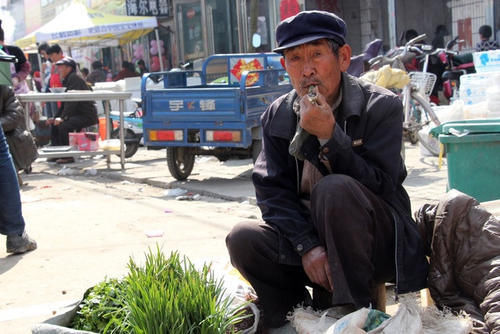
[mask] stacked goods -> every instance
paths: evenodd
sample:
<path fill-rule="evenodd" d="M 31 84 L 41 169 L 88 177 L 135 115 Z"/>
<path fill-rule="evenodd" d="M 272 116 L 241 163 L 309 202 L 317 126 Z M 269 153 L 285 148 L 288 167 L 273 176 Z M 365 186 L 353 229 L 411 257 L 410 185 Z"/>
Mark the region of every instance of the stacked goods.
<path fill-rule="evenodd" d="M 460 98 L 466 106 L 469 105 L 482 104 L 472 108 L 475 114 L 488 118 L 497 117 L 500 113 L 500 98 L 498 93 L 500 92 L 500 50 L 490 50 L 492 51 L 477 52 L 473 53 L 474 65 L 477 73 L 460 76 Z M 492 113 L 492 115 L 487 114 Z"/>

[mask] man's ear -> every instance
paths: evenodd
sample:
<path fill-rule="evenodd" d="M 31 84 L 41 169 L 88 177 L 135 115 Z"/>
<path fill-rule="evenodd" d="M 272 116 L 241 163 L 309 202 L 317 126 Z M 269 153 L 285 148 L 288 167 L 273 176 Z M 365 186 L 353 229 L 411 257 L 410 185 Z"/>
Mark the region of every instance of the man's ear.
<path fill-rule="evenodd" d="M 350 64 L 350 60 L 352 52 L 351 48 L 348 44 L 344 44 L 343 46 L 339 48 L 339 52 L 338 59 L 339 65 L 341 72 L 345 72 L 348 68 Z"/>
<path fill-rule="evenodd" d="M 285 70 L 286 72 L 286 69 L 285 60 L 283 56 L 280 58 L 280 62 L 282 66 Z"/>

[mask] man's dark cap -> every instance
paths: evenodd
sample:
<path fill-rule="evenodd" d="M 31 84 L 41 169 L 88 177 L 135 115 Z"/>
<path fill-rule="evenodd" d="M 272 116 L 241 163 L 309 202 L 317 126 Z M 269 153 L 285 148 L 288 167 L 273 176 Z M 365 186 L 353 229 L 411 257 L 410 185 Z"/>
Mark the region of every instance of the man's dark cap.
<path fill-rule="evenodd" d="M 70 57 L 65 57 L 55 63 L 55 65 L 66 65 L 72 67 L 74 69 L 76 69 L 76 62 Z"/>
<path fill-rule="evenodd" d="M 297 14 L 280 22 L 276 30 L 276 39 L 279 46 L 272 51 L 281 53 L 286 49 L 317 40 L 325 38 L 334 40 L 341 46 L 345 44 L 346 27 L 345 23 L 341 18 L 331 12 L 312 10 L 314 11 L 304 11 Z"/>

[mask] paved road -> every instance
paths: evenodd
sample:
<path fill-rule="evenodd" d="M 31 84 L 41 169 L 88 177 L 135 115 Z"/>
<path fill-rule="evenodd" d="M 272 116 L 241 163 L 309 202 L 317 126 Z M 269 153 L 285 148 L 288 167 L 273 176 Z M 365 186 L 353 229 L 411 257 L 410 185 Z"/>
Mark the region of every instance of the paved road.
<path fill-rule="evenodd" d="M 215 157 L 201 156 L 197 158 L 192 174 L 187 181 L 183 182 L 176 181 L 170 174 L 166 165 L 165 150 L 157 151 L 149 151 L 140 149 L 137 154 L 127 160 L 125 171 L 121 171 L 118 158 L 112 157 L 111 169 L 107 169 L 104 159 L 85 159 L 70 165 L 75 173 L 84 173 L 92 169 L 97 172 L 97 176 L 101 176 L 119 180 L 126 180 L 137 183 L 142 183 L 164 188 L 182 188 L 197 193 L 234 201 L 255 201 L 255 195 L 251 180 L 252 165 L 251 160 L 232 160 L 220 163 Z M 443 159 L 442 169 L 438 169 L 438 158 L 421 156 L 419 147 L 406 143 L 406 161 L 408 172 L 408 176 L 405 182 L 405 186 L 411 198 L 413 208 L 418 208 L 425 202 L 438 200 L 446 191 L 447 176 L 446 159 Z M 43 173 L 53 174 L 60 171 L 61 166 L 51 163 L 39 162 L 36 169 Z"/>
<path fill-rule="evenodd" d="M 26 178 L 28 185 L 22 192 L 23 209 L 29 232 L 40 245 L 36 251 L 18 256 L 7 256 L 4 246 L 6 237 L 0 237 L 0 333 L 5 334 L 29 333 L 32 325 L 49 317 L 62 306 L 80 298 L 87 288 L 108 277 L 121 277 L 126 271 L 126 265 L 130 255 L 141 263 L 148 248 L 158 243 L 166 254 L 173 250 L 177 250 L 194 261 L 216 261 L 220 263 L 229 263 L 224 240 L 231 227 L 239 221 L 257 218 L 257 207 L 248 203 L 229 202 L 202 196 L 198 201 L 178 201 L 165 195 L 165 190 L 142 184 L 81 176 L 63 177 L 51 174 L 35 173 Z"/>

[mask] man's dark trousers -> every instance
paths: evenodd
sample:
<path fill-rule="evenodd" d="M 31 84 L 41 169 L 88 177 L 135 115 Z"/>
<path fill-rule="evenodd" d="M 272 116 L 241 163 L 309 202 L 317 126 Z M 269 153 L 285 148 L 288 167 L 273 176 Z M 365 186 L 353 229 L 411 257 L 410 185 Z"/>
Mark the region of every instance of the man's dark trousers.
<path fill-rule="evenodd" d="M 321 178 L 314 188 L 311 195 L 311 216 L 322 245 L 326 248 L 333 279 L 333 292 L 330 305 L 352 305 L 359 308 L 374 302 L 376 284 L 393 280 L 395 273 L 395 249 L 394 220 L 389 206 L 381 199 L 360 183 L 349 176 L 332 174 Z M 251 284 L 257 293 L 264 312 L 264 327 L 280 327 L 285 321 L 286 314 L 305 299 L 306 290 L 305 285 L 314 287 L 303 270 L 300 257 L 297 253 L 293 265 L 289 260 L 286 265 L 281 262 L 279 248 L 288 247 L 287 254 L 293 250 L 291 243 L 279 236 L 279 232 L 266 223 L 244 222 L 235 226 L 226 239 L 227 245 L 232 263 Z"/>

